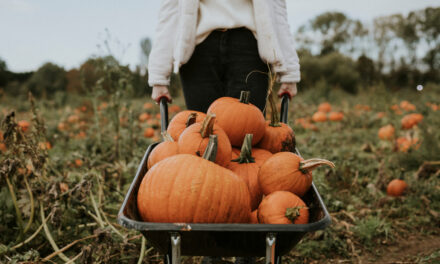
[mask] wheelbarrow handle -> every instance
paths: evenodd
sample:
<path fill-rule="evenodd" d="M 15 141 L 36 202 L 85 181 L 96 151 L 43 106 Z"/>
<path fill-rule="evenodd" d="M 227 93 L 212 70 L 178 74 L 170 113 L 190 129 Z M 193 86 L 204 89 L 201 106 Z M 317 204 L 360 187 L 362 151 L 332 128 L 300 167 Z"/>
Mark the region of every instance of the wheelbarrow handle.
<path fill-rule="evenodd" d="M 160 107 L 161 125 L 161 132 L 165 132 L 167 129 L 169 121 L 168 114 L 168 99 L 165 97 L 161 97 L 159 103 Z"/>
<path fill-rule="evenodd" d="M 289 95 L 285 93 L 285 94 L 282 95 L 281 100 L 281 106 L 280 117 L 280 121 L 286 124 L 287 124 L 288 120 L 288 115 L 289 103 L 289 99 L 290 99 Z"/>

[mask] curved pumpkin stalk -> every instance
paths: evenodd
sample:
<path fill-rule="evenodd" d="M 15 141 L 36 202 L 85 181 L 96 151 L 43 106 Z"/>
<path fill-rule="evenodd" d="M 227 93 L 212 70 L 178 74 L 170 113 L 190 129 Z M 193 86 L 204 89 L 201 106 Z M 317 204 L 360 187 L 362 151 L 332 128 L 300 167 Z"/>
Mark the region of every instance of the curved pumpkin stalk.
<path fill-rule="evenodd" d="M 208 137 L 213 134 L 215 119 L 216 119 L 216 115 L 212 113 L 209 113 L 202 123 L 202 126 L 200 131 L 202 138 L 204 138 Z"/>
<path fill-rule="evenodd" d="M 301 161 L 300 164 L 299 170 L 303 173 L 305 174 L 309 172 L 322 165 L 326 165 L 332 168 L 336 168 L 335 167 L 334 163 L 328 160 L 316 158 L 312 158 L 304 161 Z"/>
<path fill-rule="evenodd" d="M 240 100 L 240 102 L 245 104 L 249 104 L 250 96 L 250 91 L 241 91 L 239 102 Z"/>
<path fill-rule="evenodd" d="M 239 157 L 236 159 L 232 160 L 233 162 L 237 162 L 241 164 L 244 163 L 255 163 L 255 159 L 256 158 L 252 157 L 252 141 L 253 135 L 251 134 L 246 134 L 246 135 L 243 142 Z"/>
<path fill-rule="evenodd" d="M 186 127 L 188 127 L 196 122 L 197 117 L 197 113 L 191 113 L 188 117 L 186 123 Z"/>

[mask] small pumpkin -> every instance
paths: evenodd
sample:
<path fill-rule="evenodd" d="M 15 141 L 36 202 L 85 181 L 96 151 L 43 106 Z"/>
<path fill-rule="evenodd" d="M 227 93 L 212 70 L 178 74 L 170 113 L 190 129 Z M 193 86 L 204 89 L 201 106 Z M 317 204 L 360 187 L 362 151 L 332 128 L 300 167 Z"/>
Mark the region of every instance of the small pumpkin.
<path fill-rule="evenodd" d="M 273 97 L 272 93 L 269 97 L 269 101 L 271 109 L 271 120 L 266 122 L 265 132 L 263 137 L 257 146 L 260 148 L 268 150 L 272 153 L 276 153 L 282 151 L 288 151 L 292 152 L 295 151 L 296 144 L 294 132 L 292 128 L 286 124 L 279 121 L 279 116 Z"/>
<path fill-rule="evenodd" d="M 341 112 L 330 112 L 328 117 L 330 121 L 339 122 L 337 121 L 342 121 L 344 118 L 344 114 Z"/>
<path fill-rule="evenodd" d="M 155 131 L 152 127 L 148 127 L 144 129 L 143 136 L 146 138 L 151 138 L 155 135 Z"/>
<path fill-rule="evenodd" d="M 17 124 L 22 131 L 23 132 L 27 132 L 30 126 L 30 123 L 28 121 L 24 120 L 19 120 Z"/>
<path fill-rule="evenodd" d="M 405 115 L 401 120 L 402 129 L 410 129 L 421 122 L 423 119 L 423 115 L 417 113 L 413 113 L 411 114 Z"/>
<path fill-rule="evenodd" d="M 296 195 L 290 192 L 284 191 L 277 191 L 270 194 L 264 198 L 260 205 L 258 209 L 258 222 L 262 224 L 307 224 L 309 220 L 309 214 L 308 209 L 305 203 Z"/>
<path fill-rule="evenodd" d="M 318 111 L 313 114 L 312 119 L 315 122 L 323 122 L 327 121 L 327 114 L 324 112 Z"/>
<path fill-rule="evenodd" d="M 228 137 L 221 127 L 215 124 L 216 119 L 216 115 L 209 113 L 203 121 L 203 123 L 195 123 L 186 128 L 180 136 L 178 141 L 179 149 L 179 153 L 184 154 L 191 154 L 199 156 L 202 156 L 205 149 L 208 143 L 210 135 L 218 135 L 218 149 L 217 156 L 215 162 L 220 165 L 226 167 L 230 163 L 232 148 Z"/>
<path fill-rule="evenodd" d="M 398 179 L 394 179 L 388 184 L 387 189 L 387 194 L 391 196 L 397 197 L 400 196 L 404 193 L 408 186 L 406 182 L 404 180 Z"/>
<path fill-rule="evenodd" d="M 144 221 L 151 222 L 184 223 L 248 223 L 251 214 L 248 189 L 244 181 L 231 171 L 210 161 L 214 159 L 215 153 L 215 146 L 213 138 L 217 137 L 213 134 L 203 158 L 194 155 L 184 154 L 179 154 L 160 161 L 148 171 L 142 180 L 138 190 L 137 202 L 139 214 Z"/>
<path fill-rule="evenodd" d="M 260 149 L 252 149 L 251 143 L 252 141 L 252 134 L 247 134 L 243 143 L 241 150 L 238 157 L 232 159 L 227 168 L 235 173 L 244 180 L 247 185 L 249 189 L 250 195 L 251 209 L 254 210 L 256 209 L 261 201 L 262 197 L 262 192 L 258 180 L 258 172 L 261 166 L 272 154 L 266 150 Z M 234 153 L 232 156 L 234 157 Z"/>
<path fill-rule="evenodd" d="M 197 122 L 202 122 L 206 116 L 206 114 L 201 112 L 189 110 L 185 110 L 178 113 L 172 118 L 168 126 L 167 131 L 170 136 L 177 142 L 179 138 L 184 129 Z"/>
<path fill-rule="evenodd" d="M 299 196 L 303 196 L 309 189 L 312 183 L 312 170 L 321 165 L 327 165 L 333 168 L 334 164 L 328 160 L 320 159 L 312 159 L 304 160 L 299 156 L 290 152 L 279 152 L 270 157 L 261 167 L 258 176 L 259 183 L 264 195 L 268 195 L 276 191 L 289 191 Z"/>
<path fill-rule="evenodd" d="M 159 143 L 151 152 L 148 159 L 147 164 L 148 169 L 150 169 L 153 165 L 162 160 L 169 157 L 179 154 L 177 141 L 176 143 L 169 134 L 166 131 L 162 133 L 163 141 L 164 142 Z"/>
<path fill-rule="evenodd" d="M 321 103 L 318 107 L 318 112 L 322 112 L 327 113 L 331 112 L 332 108 L 330 103 L 326 102 Z"/>
<path fill-rule="evenodd" d="M 378 137 L 383 140 L 390 140 L 394 138 L 395 132 L 395 127 L 390 124 L 380 128 L 378 132 Z"/>
<path fill-rule="evenodd" d="M 248 91 L 242 91 L 241 94 L 240 99 L 229 97 L 223 97 L 216 100 L 212 103 L 208 109 L 208 113 L 214 113 L 217 117 L 217 123 L 227 134 L 232 145 L 236 147 L 241 147 L 246 134 L 253 134 L 252 145 L 256 145 L 262 138 L 264 136 L 266 123 L 265 118 L 259 108 L 249 102 L 250 92 Z"/>

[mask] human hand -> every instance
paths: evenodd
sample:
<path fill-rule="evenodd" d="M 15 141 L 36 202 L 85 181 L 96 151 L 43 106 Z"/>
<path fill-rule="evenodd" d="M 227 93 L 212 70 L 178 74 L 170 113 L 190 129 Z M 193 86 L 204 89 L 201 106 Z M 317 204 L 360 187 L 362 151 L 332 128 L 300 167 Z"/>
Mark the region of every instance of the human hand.
<path fill-rule="evenodd" d="M 163 85 L 154 85 L 152 91 L 152 93 L 151 98 L 158 103 L 162 97 L 165 97 L 170 103 L 172 100 L 172 98 L 169 92 L 168 87 L 169 86 Z"/>
<path fill-rule="evenodd" d="M 289 100 L 290 99 L 295 96 L 296 96 L 297 92 L 297 84 L 295 83 L 282 83 L 278 92 L 278 96 L 281 97 L 285 94 L 286 94 L 289 96 Z"/>

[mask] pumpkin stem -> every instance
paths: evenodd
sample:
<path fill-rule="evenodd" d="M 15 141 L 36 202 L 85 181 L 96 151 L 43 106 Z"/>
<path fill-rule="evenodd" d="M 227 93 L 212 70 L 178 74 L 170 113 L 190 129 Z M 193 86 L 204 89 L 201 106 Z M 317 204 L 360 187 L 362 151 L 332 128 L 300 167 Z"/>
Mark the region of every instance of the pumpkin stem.
<path fill-rule="evenodd" d="M 305 174 L 322 165 L 327 165 L 333 168 L 335 167 L 334 163 L 325 159 L 313 158 L 314 159 L 310 159 L 303 161 L 301 161 L 300 164 L 299 170 L 304 174 Z"/>
<path fill-rule="evenodd" d="M 188 127 L 196 122 L 197 114 L 198 113 L 191 113 L 188 117 L 186 123 L 186 127 Z"/>
<path fill-rule="evenodd" d="M 239 102 L 240 100 L 240 102 L 245 104 L 249 104 L 250 96 L 250 91 L 241 91 Z"/>
<path fill-rule="evenodd" d="M 164 132 L 161 132 L 162 137 L 164 142 L 174 142 L 174 140 L 171 136 L 167 131 L 162 131 Z"/>
<path fill-rule="evenodd" d="M 285 213 L 285 217 L 286 217 L 293 223 L 300 215 L 300 209 L 305 208 L 304 206 L 297 206 L 295 207 L 287 208 Z"/>
<path fill-rule="evenodd" d="M 204 120 L 200 131 L 202 138 L 204 138 L 208 137 L 213 134 L 214 126 L 216 115 L 212 113 L 209 113 Z"/>
<path fill-rule="evenodd" d="M 246 134 L 245 138 L 244 139 L 239 157 L 237 159 L 231 160 L 234 162 L 238 162 L 239 164 L 246 163 L 255 163 L 255 159 L 252 156 L 252 142 L 253 134 Z"/>
<path fill-rule="evenodd" d="M 217 153 L 217 135 L 210 135 L 209 137 L 209 141 L 202 158 L 213 162 L 215 161 Z"/>
<path fill-rule="evenodd" d="M 269 125 L 269 126 L 276 127 L 281 127 L 279 115 L 274 99 L 273 93 L 271 93 L 268 97 L 269 102 L 271 110 L 271 121 Z"/>

